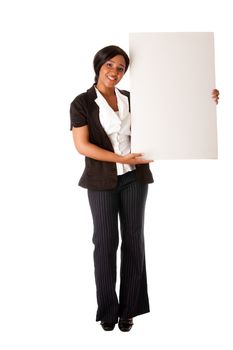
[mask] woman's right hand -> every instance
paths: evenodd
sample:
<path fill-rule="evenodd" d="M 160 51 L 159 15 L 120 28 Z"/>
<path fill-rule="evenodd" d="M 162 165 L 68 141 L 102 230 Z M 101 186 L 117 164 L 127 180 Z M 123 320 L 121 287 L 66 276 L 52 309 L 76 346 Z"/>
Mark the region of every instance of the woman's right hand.
<path fill-rule="evenodd" d="M 121 157 L 120 163 L 125 164 L 133 165 L 142 164 L 146 164 L 154 161 L 152 160 L 147 160 L 142 158 L 143 154 L 141 153 L 130 153 L 126 155 Z"/>
<path fill-rule="evenodd" d="M 134 165 L 137 164 L 144 164 L 152 162 L 152 160 L 146 160 L 142 158 L 143 154 L 141 153 L 131 153 L 124 156 L 119 155 L 111 151 L 106 150 L 94 144 L 90 143 L 89 136 L 89 130 L 87 125 L 80 127 L 74 127 L 72 128 L 74 143 L 76 148 L 79 153 L 93 159 L 101 161 L 105 161 L 117 163 Z"/>

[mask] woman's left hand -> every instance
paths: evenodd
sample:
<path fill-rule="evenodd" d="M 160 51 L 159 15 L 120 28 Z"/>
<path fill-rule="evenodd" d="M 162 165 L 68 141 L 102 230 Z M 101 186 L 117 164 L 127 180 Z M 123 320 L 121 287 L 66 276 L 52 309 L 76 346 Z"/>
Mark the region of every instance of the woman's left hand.
<path fill-rule="evenodd" d="M 218 104 L 219 96 L 220 93 L 219 92 L 217 89 L 213 89 L 212 92 L 212 99 L 216 102 L 214 103 Z"/>

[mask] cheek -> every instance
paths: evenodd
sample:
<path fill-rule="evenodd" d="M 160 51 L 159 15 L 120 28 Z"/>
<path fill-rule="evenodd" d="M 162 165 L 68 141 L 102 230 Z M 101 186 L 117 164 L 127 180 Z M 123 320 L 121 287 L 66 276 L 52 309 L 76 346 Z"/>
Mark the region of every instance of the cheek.
<path fill-rule="evenodd" d="M 105 74 L 107 73 L 108 69 L 106 67 L 102 66 L 100 70 L 100 74 L 104 75 Z"/>

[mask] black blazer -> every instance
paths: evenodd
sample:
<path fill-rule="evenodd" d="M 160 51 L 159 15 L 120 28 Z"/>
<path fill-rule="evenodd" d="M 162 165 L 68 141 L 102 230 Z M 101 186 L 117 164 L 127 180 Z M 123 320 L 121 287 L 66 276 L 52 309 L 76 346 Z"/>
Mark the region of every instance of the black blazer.
<path fill-rule="evenodd" d="M 70 106 L 70 131 L 74 127 L 80 127 L 88 124 L 90 142 L 109 151 L 114 152 L 114 149 L 108 136 L 100 122 L 99 115 L 99 107 L 94 100 L 98 97 L 97 96 L 94 85 L 84 93 L 77 96 L 72 102 Z M 85 188 L 96 190 L 110 190 L 117 186 L 117 171 L 116 164 L 112 162 L 99 161 L 85 156 L 85 169 L 79 181 L 79 185 Z M 142 164 L 140 165 L 136 165 L 136 176 L 138 181 L 145 183 L 153 183 L 153 177 L 148 164 Z M 130 92 L 123 90 L 118 90 L 129 98 L 129 107 L 130 105 Z"/>

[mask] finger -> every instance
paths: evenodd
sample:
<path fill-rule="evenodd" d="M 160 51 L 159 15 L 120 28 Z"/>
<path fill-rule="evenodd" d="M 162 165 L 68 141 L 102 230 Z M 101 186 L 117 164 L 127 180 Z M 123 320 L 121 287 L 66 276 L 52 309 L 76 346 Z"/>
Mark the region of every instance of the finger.
<path fill-rule="evenodd" d="M 213 97 L 211 98 L 215 99 L 219 99 L 219 96 L 215 94 L 211 96 Z"/>
<path fill-rule="evenodd" d="M 219 91 L 217 89 L 213 89 L 212 91 L 212 95 L 215 96 L 219 96 Z"/>
<path fill-rule="evenodd" d="M 143 153 L 131 153 L 132 157 L 135 158 L 140 157 L 144 155 Z"/>

